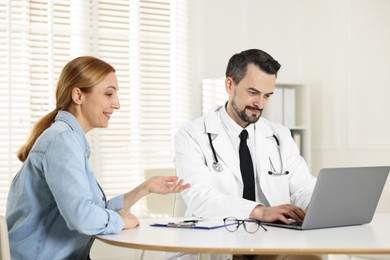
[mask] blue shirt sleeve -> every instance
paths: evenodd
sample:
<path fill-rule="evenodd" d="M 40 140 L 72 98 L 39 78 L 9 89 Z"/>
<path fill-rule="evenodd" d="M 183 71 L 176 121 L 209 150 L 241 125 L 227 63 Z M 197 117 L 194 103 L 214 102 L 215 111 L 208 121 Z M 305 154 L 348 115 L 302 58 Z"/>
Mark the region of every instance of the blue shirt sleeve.
<path fill-rule="evenodd" d="M 89 167 L 88 159 L 83 145 L 75 132 L 70 131 L 61 133 L 48 146 L 42 163 L 43 173 L 49 187 L 53 195 L 58 208 L 69 229 L 76 230 L 80 233 L 90 235 L 118 233 L 123 229 L 124 225 L 123 221 L 116 211 L 123 207 L 123 195 L 121 201 L 120 196 L 109 203 L 109 208 L 102 208 L 97 198 L 101 198 L 101 194 L 94 188 L 97 184 L 93 172 L 88 171 Z"/>
<path fill-rule="evenodd" d="M 121 195 L 114 197 L 107 201 L 107 208 L 113 210 L 117 212 L 122 209 L 123 209 L 124 203 L 124 194 L 121 194 Z"/>

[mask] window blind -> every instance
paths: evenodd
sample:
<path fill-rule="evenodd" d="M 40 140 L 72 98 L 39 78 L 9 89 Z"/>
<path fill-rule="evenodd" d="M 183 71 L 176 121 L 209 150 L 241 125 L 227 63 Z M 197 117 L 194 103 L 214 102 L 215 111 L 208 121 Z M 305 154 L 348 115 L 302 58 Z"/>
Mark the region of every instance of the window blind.
<path fill-rule="evenodd" d="M 189 33 L 188 5 L 187 1 L 156 0 L 152 1 L 104 0 L 76 1 L 8 1 L 0 3 L 0 59 L 7 61 L 1 64 L 0 85 L 1 97 L 0 108 L 5 112 L 1 117 L 0 177 L 0 214 L 4 214 L 6 199 L 10 182 L 21 166 L 14 155 L 27 137 L 32 124 L 43 115 L 54 108 L 56 81 L 63 66 L 72 58 L 82 55 L 93 55 L 110 63 L 116 68 L 119 86 L 120 110 L 115 112 L 107 129 L 96 129 L 88 132 L 92 153 L 90 162 L 101 185 L 109 197 L 128 191 L 143 181 L 145 169 L 173 168 L 173 136 L 179 126 L 193 117 L 193 109 L 190 104 L 191 90 L 189 82 Z M 145 204 L 141 201 L 132 210 L 138 215 L 148 214 Z"/>
<path fill-rule="evenodd" d="M 23 1 L 10 1 L 6 2 L 2 1 L 0 5 L 0 88 L 0 120 L 0 214 L 4 214 L 9 185 L 14 173 L 19 169 L 21 165 L 16 158 L 16 152 L 27 136 L 30 125 L 30 112 L 29 68 L 28 64 L 29 54 L 28 43 L 25 36 L 28 32 L 29 24 L 27 17 L 28 6 Z"/>
<path fill-rule="evenodd" d="M 208 111 L 213 108 L 217 106 L 223 105 L 228 99 L 228 98 L 225 87 L 224 77 L 220 77 L 222 78 L 207 79 L 203 79 L 202 82 L 202 110 L 203 114 L 207 114 Z"/>

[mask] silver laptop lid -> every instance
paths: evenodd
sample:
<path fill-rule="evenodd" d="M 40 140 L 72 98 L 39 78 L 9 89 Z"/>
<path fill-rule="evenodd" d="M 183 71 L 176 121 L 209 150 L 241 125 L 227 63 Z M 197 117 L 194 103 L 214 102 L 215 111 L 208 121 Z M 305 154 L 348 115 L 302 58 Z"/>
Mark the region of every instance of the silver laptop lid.
<path fill-rule="evenodd" d="M 325 168 L 320 171 L 317 181 L 303 225 L 301 229 L 309 229 L 331 227 L 353 225 L 363 224 L 371 222 L 390 170 L 390 166 L 381 166 L 379 167 L 365 167 L 343 168 Z"/>

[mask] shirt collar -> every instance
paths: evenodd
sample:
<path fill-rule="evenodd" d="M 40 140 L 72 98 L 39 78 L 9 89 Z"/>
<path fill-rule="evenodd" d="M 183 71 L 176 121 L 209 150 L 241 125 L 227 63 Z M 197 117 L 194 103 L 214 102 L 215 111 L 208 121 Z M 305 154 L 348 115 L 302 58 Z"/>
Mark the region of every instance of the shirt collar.
<path fill-rule="evenodd" d="M 225 128 L 229 133 L 230 135 L 235 136 L 239 138 L 240 135 L 243 129 L 240 125 L 239 125 L 231 118 L 227 112 L 226 107 L 226 105 L 219 110 L 220 112 L 220 117 L 223 124 Z M 253 123 L 251 123 L 245 128 L 248 132 L 248 133 L 249 138 L 254 135 L 254 128 L 255 128 Z"/>
<path fill-rule="evenodd" d="M 69 127 L 79 135 L 82 141 L 85 148 L 85 151 L 88 158 L 90 155 L 90 147 L 88 141 L 84 132 L 82 128 L 75 117 L 71 113 L 66 111 L 60 110 L 57 114 L 54 121 L 62 121 L 66 123 Z"/>

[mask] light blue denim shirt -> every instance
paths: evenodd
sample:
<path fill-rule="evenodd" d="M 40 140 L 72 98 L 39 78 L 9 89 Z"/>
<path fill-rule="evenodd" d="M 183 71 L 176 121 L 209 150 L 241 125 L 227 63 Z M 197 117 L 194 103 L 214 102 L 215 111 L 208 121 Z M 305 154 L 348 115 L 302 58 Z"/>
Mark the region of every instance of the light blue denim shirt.
<path fill-rule="evenodd" d="M 8 198 L 6 215 L 8 227 L 12 259 L 86 259 L 93 241 L 93 235 L 116 233 L 122 230 L 124 224 L 117 212 L 123 208 L 124 198 L 123 194 L 105 203 L 105 197 L 98 185 L 93 172 L 88 161 L 90 150 L 85 134 L 75 118 L 70 112 L 59 111 L 54 122 L 36 141 L 21 169 L 15 177 L 11 185 Z"/>

